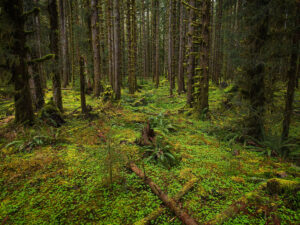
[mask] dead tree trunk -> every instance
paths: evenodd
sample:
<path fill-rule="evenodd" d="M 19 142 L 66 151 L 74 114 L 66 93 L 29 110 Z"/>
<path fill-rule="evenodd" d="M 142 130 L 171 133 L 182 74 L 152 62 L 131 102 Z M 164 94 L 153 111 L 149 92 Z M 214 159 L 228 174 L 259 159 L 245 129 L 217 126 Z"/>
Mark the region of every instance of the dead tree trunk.
<path fill-rule="evenodd" d="M 87 113 L 86 101 L 85 96 L 85 86 L 84 69 L 84 58 L 82 57 L 80 57 L 80 87 L 81 101 L 81 105 L 82 113 L 85 114 Z"/>
<path fill-rule="evenodd" d="M 149 185 L 153 193 L 157 195 L 163 202 L 184 224 L 189 225 L 197 225 L 198 223 L 191 217 L 188 214 L 178 207 L 177 206 L 176 202 L 172 199 L 171 199 L 160 189 L 158 185 L 153 182 L 150 178 L 146 177 L 142 171 L 133 163 L 130 163 L 130 169 L 138 176 L 143 180 L 145 184 Z"/>

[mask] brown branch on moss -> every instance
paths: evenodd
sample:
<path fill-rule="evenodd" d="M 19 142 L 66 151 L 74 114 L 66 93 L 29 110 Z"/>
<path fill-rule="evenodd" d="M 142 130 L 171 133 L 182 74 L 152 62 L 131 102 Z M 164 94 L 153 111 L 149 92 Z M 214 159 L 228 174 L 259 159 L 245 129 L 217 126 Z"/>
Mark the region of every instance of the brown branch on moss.
<path fill-rule="evenodd" d="M 138 176 L 143 180 L 145 184 L 149 185 L 153 193 L 157 195 L 160 199 L 183 223 L 183 224 L 190 225 L 197 225 L 198 223 L 189 215 L 182 209 L 178 207 L 176 202 L 172 199 L 167 196 L 160 188 L 160 187 L 153 182 L 151 178 L 146 177 L 142 171 L 132 162 L 130 163 L 129 164 L 129 168 Z"/>
<path fill-rule="evenodd" d="M 159 217 L 162 213 L 166 211 L 166 208 L 161 206 L 159 207 L 146 217 L 139 221 L 134 224 L 135 225 L 146 225 L 151 224 L 149 223 Z M 192 189 L 194 185 L 198 180 L 197 178 L 192 178 L 191 180 L 187 182 L 181 190 L 177 193 L 173 199 L 177 202 L 178 201 L 190 190 Z"/>

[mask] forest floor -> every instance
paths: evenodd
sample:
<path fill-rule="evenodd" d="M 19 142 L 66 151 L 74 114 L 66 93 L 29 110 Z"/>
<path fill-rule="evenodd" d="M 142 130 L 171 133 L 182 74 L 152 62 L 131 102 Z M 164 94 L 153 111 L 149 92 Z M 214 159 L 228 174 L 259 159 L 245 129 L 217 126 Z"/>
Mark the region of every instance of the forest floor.
<path fill-rule="evenodd" d="M 13 100 L 2 101 L 1 107 L 0 136 L 0 224 L 136 224 L 163 204 L 147 185 L 126 167 L 128 160 L 133 161 L 170 197 L 175 196 L 190 179 L 197 179 L 192 189 L 185 194 L 178 203 L 199 223 L 248 224 L 300 224 L 300 193 L 288 189 L 275 194 L 267 191 L 264 184 L 271 178 L 280 178 L 290 186 L 300 181 L 300 168 L 294 164 L 277 158 L 268 158 L 236 141 L 240 136 L 229 129 L 237 116 L 231 112 L 219 109 L 226 90 L 211 88 L 210 93 L 211 120 L 202 121 L 187 110 L 182 110 L 185 105 L 185 95 L 169 98 L 167 86 L 153 89 L 152 85 L 146 85 L 136 95 L 129 95 L 125 90 L 119 103 L 106 102 L 87 96 L 87 103 L 93 107 L 92 116 L 86 118 L 80 114 L 80 92 L 69 90 L 63 90 L 64 117 L 67 122 L 58 129 L 44 125 L 27 128 L 15 127 L 12 116 L 2 114 L 2 109 L 10 110 Z M 144 152 L 150 149 L 136 145 L 136 141 L 141 135 L 141 130 L 149 119 L 156 133 L 159 151 L 166 149 L 178 159 L 174 166 L 166 166 L 162 163 L 150 161 L 143 157 Z M 167 209 L 151 224 L 182 224 L 179 220 Z M 293 121 L 292 135 L 299 135 L 300 121 Z M 50 90 L 47 94 L 47 100 L 51 95 Z"/>

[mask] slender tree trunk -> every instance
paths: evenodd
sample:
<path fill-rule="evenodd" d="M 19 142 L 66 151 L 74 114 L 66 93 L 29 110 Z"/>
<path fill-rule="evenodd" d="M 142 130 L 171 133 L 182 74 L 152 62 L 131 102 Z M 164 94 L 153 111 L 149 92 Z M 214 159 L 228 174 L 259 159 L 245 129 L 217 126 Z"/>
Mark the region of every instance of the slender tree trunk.
<path fill-rule="evenodd" d="M 168 47 L 169 45 L 168 54 L 168 72 L 170 84 L 170 96 L 173 96 L 173 77 L 174 79 L 173 70 L 173 57 L 174 51 L 173 44 L 174 40 L 173 33 L 173 4 L 174 4 L 173 0 L 169 0 L 169 34 Z"/>
<path fill-rule="evenodd" d="M 194 24 L 193 26 L 194 21 L 194 17 L 195 13 L 194 9 L 195 7 L 195 0 L 190 0 L 189 5 L 191 6 L 189 9 L 189 20 L 188 31 L 187 44 L 188 64 L 187 73 L 188 77 L 187 92 L 187 104 L 191 107 L 192 107 L 193 97 L 193 82 L 195 71 L 195 58 L 193 42 L 194 28 Z"/>
<path fill-rule="evenodd" d="M 127 18 L 128 38 L 128 52 L 129 56 L 128 71 L 128 75 L 129 93 L 133 95 L 136 90 L 136 73 L 135 69 L 136 65 L 136 29 L 135 8 L 135 0 L 128 0 L 127 7 L 128 12 L 127 13 Z"/>
<path fill-rule="evenodd" d="M 84 59 L 81 55 L 80 60 L 80 87 L 81 103 L 81 109 L 83 114 L 87 114 L 86 100 L 85 97 L 85 81 L 84 66 L 85 64 Z"/>
<path fill-rule="evenodd" d="M 286 98 L 284 114 L 282 137 L 283 141 L 284 140 L 288 139 L 291 120 L 292 115 L 293 111 L 293 105 L 295 92 L 297 76 L 297 61 L 298 57 L 299 41 L 300 33 L 298 27 L 298 34 L 296 33 L 297 31 L 293 34 L 292 41 L 292 51 L 290 61 L 290 67 L 287 73 L 288 81 Z"/>
<path fill-rule="evenodd" d="M 185 91 L 184 76 L 184 69 L 183 65 L 184 59 L 184 37 L 185 35 L 184 30 L 185 32 L 184 23 L 184 6 L 182 2 L 180 2 L 180 21 L 179 30 L 180 34 L 179 41 L 179 50 L 178 69 L 178 93 L 180 94 Z"/>
<path fill-rule="evenodd" d="M 159 85 L 159 0 L 155 0 L 155 34 L 155 85 L 157 89 Z"/>
<path fill-rule="evenodd" d="M 197 99 L 197 109 L 201 114 L 204 110 L 208 110 L 209 104 L 208 106 L 208 101 L 209 79 L 209 62 L 210 56 L 209 58 L 210 52 L 210 29 L 209 31 L 210 23 L 210 13 L 211 11 L 210 0 L 203 0 L 202 3 L 201 13 L 202 23 L 201 39 L 202 39 L 200 46 L 200 52 L 201 50 L 200 57 L 200 68 L 197 73 L 200 73 L 200 79 L 198 87 L 199 87 Z"/>
<path fill-rule="evenodd" d="M 41 28 L 40 21 L 40 15 L 38 14 L 37 13 L 34 17 L 34 23 L 36 31 L 35 33 L 35 37 L 37 41 L 36 44 L 37 44 L 38 58 L 41 58 L 42 56 L 41 39 L 41 33 L 40 26 Z M 41 64 L 39 64 L 38 67 L 40 79 L 42 84 L 42 88 L 46 88 L 47 86 L 47 78 L 45 73 L 44 72 L 43 65 Z M 39 1 L 40 0 L 34 0 L 35 5 L 38 7 Z"/>
<path fill-rule="evenodd" d="M 99 97 L 101 88 L 100 79 L 101 81 L 100 68 L 100 55 L 99 36 L 99 29 L 98 22 L 99 24 L 98 7 L 98 0 L 91 0 L 91 26 L 92 40 L 93 60 L 94 80 L 94 96 Z"/>
<path fill-rule="evenodd" d="M 57 1 L 55 0 L 48 0 L 48 9 L 50 17 L 50 50 L 54 55 L 55 53 L 55 62 L 53 68 L 52 66 L 53 78 L 52 77 L 53 85 L 53 95 L 54 101 L 57 106 L 62 113 L 63 110 L 62 100 L 61 87 L 61 80 L 60 75 L 58 71 L 57 65 L 59 65 L 59 50 L 58 46 L 59 40 L 58 34 L 57 32 L 59 28 L 58 21 Z"/>
<path fill-rule="evenodd" d="M 114 79 L 115 84 L 114 87 L 115 97 L 118 101 L 121 97 L 120 79 L 119 77 L 120 75 L 120 59 L 121 61 L 120 54 L 120 21 L 119 4 L 119 0 L 114 0 L 113 4 L 114 20 L 114 70 L 115 68 L 114 75 L 115 76 Z"/>
<path fill-rule="evenodd" d="M 143 35 L 142 33 L 143 49 L 143 78 L 145 79 L 147 75 L 147 59 L 148 51 L 147 44 L 148 46 L 147 35 L 146 24 L 145 17 L 144 17 L 146 12 L 145 1 L 146 0 L 142 0 L 142 16 L 141 14 L 142 29 Z"/>
<path fill-rule="evenodd" d="M 62 67 L 62 71 L 63 85 L 64 89 L 68 84 L 69 79 L 70 75 L 69 64 L 68 65 L 69 59 L 68 61 L 69 56 L 68 49 L 68 41 L 67 30 L 67 26 L 66 5 L 66 1 L 62 0 L 59 0 L 59 4 L 60 20 L 60 35 L 61 47 Z"/>
<path fill-rule="evenodd" d="M 223 0 L 219 0 L 217 1 L 216 12 L 216 16 L 215 43 L 215 47 L 214 45 L 215 51 L 215 56 L 214 69 L 212 77 L 213 81 L 215 84 L 219 84 L 220 79 L 221 75 L 222 67 L 222 60 L 223 56 L 222 51 L 222 45 L 223 41 L 221 36 L 222 32 L 222 16 L 223 10 L 222 12 L 223 6 Z"/>

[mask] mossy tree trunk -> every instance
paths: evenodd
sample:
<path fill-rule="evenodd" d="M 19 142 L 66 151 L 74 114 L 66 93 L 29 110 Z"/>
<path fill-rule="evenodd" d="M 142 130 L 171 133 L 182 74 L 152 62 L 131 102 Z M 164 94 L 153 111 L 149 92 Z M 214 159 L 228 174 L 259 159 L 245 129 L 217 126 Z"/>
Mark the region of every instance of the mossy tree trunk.
<path fill-rule="evenodd" d="M 127 3 L 127 26 L 128 56 L 128 77 L 129 91 L 130 95 L 135 93 L 137 84 L 136 83 L 136 69 L 135 71 L 136 63 L 136 34 L 136 29 L 135 0 L 128 0 Z"/>
<path fill-rule="evenodd" d="M 61 87 L 61 78 L 58 70 L 57 65 L 59 65 L 59 50 L 58 45 L 59 41 L 58 30 L 59 29 L 58 20 L 57 1 L 55 0 L 48 0 L 48 8 L 50 19 L 50 51 L 54 54 L 55 54 L 54 66 L 52 66 L 52 72 L 53 92 L 53 98 L 56 105 L 62 113 L 63 110 L 62 100 Z"/>
<path fill-rule="evenodd" d="M 188 8 L 189 12 L 189 22 L 188 26 L 187 43 L 187 59 L 188 57 L 187 66 L 187 73 L 188 77 L 187 90 L 187 104 L 191 107 L 192 107 L 193 99 L 193 82 L 195 71 L 195 62 L 194 45 L 193 41 L 194 31 L 194 27 L 195 7 L 195 0 L 190 0 Z"/>
<path fill-rule="evenodd" d="M 264 123 L 263 123 L 265 99 L 265 86 L 264 82 L 265 72 L 265 57 L 262 50 L 267 40 L 268 34 L 267 35 L 269 22 L 268 7 L 270 0 L 256 0 L 252 1 L 248 0 L 245 5 L 245 28 L 247 35 L 244 41 L 244 70 L 245 74 L 248 84 L 248 89 L 245 91 L 246 95 L 245 97 L 249 99 L 249 105 L 250 113 L 247 120 L 248 135 L 252 136 L 258 139 L 262 138 L 263 134 Z M 257 17 L 257 10 L 265 10 L 263 17 Z"/>
<path fill-rule="evenodd" d="M 292 115 L 293 111 L 293 105 L 295 92 L 297 76 L 297 62 L 298 56 L 299 42 L 300 32 L 299 28 L 295 28 L 298 29 L 293 34 L 291 40 L 292 38 L 292 48 L 290 60 L 290 67 L 287 73 L 288 82 L 287 89 L 285 106 L 284 115 L 283 125 L 282 138 L 284 140 L 288 139 L 291 120 Z M 299 4 L 298 6 L 298 10 L 297 11 L 299 16 Z"/>
<path fill-rule="evenodd" d="M 174 61 L 174 34 L 173 30 L 174 26 L 174 21 L 173 17 L 174 17 L 173 13 L 174 9 L 174 0 L 169 0 L 169 23 L 168 32 L 169 36 L 168 45 L 168 73 L 170 85 L 169 93 L 170 91 L 170 96 L 173 96 L 173 91 L 174 85 L 173 87 L 174 81 L 173 83 L 174 75 L 174 69 L 173 65 Z"/>
<path fill-rule="evenodd" d="M 11 65 L 12 79 L 14 84 L 15 92 L 14 96 L 15 106 L 15 121 L 18 123 L 27 123 L 32 124 L 34 117 L 32 103 L 29 85 L 29 79 L 28 68 L 26 60 L 27 54 L 26 42 L 25 25 L 23 6 L 23 0 L 5 0 L 2 4 L 4 5 L 2 13 L 5 13 L 12 28 L 12 43 L 12 53 L 16 58 L 15 62 Z"/>
<path fill-rule="evenodd" d="M 180 18 L 179 31 L 180 35 L 179 40 L 179 49 L 178 68 L 178 93 L 180 94 L 184 92 L 185 92 L 184 73 L 184 69 L 183 65 L 184 61 L 184 39 L 185 35 L 184 18 L 184 14 L 185 10 L 184 5 L 180 0 Z"/>
<path fill-rule="evenodd" d="M 159 0 L 155 0 L 154 5 L 155 10 L 155 14 L 153 15 L 155 18 L 155 40 L 154 38 L 155 46 L 155 55 L 154 60 L 155 58 L 154 69 L 155 85 L 157 89 L 159 85 Z"/>
<path fill-rule="evenodd" d="M 94 81 L 94 95 L 99 98 L 100 92 L 100 76 L 101 78 L 100 71 L 100 55 L 99 36 L 99 29 L 98 22 L 99 24 L 98 7 L 98 0 L 91 0 L 91 35 L 92 39 L 91 41 L 92 45 L 93 57 L 93 61 Z"/>
<path fill-rule="evenodd" d="M 64 89 L 68 84 L 69 82 L 70 72 L 69 53 L 67 29 L 67 25 L 66 6 L 66 1 L 62 0 L 59 0 L 59 4 L 60 22 L 60 35 L 61 55 L 61 64 L 62 62 L 61 68 L 63 81 L 63 85 Z"/>
<path fill-rule="evenodd" d="M 81 109 L 83 114 L 86 114 L 87 112 L 86 102 L 85 95 L 85 81 L 84 66 L 85 64 L 84 59 L 81 55 L 80 60 L 80 87 L 81 103 Z"/>
<path fill-rule="evenodd" d="M 200 52 L 199 56 L 200 64 L 200 68 L 197 69 L 197 76 L 199 79 L 196 86 L 197 86 L 197 95 L 196 100 L 197 102 L 196 107 L 199 113 L 203 113 L 205 109 L 207 111 L 209 106 L 208 103 L 209 80 L 209 72 L 210 38 L 210 15 L 211 11 L 210 0 L 205 0 L 201 2 L 200 14 L 199 17 L 200 17 L 202 22 L 200 42 Z"/>
<path fill-rule="evenodd" d="M 115 99 L 119 100 L 121 98 L 121 94 L 120 79 L 119 77 L 121 72 L 120 61 L 121 61 L 120 54 L 121 49 L 120 48 L 120 15 L 119 8 L 120 6 L 119 1 L 121 0 L 114 0 L 113 3 L 113 15 L 114 21 L 114 63 L 114 85 Z"/>

